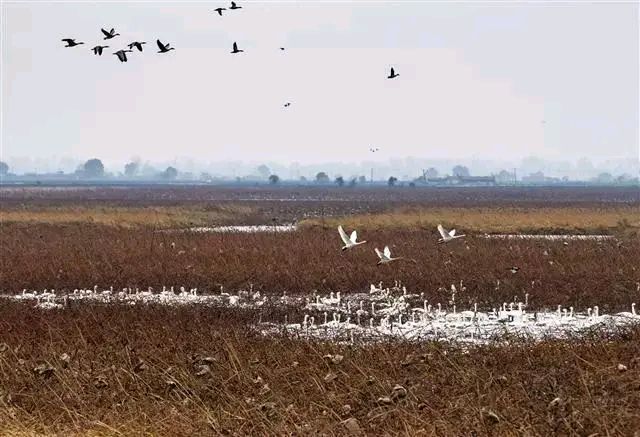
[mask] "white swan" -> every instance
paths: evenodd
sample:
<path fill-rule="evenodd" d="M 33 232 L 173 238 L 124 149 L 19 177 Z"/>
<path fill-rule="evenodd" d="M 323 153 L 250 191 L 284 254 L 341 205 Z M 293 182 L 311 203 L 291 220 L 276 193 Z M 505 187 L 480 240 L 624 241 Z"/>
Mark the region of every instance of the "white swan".
<path fill-rule="evenodd" d="M 349 237 L 344 230 L 341 225 L 338 228 L 339 233 L 342 240 L 345 245 L 342 248 L 343 251 L 365 243 L 366 241 L 357 242 L 357 233 L 355 229 Z"/>
<path fill-rule="evenodd" d="M 456 230 L 454 229 L 450 231 L 446 231 L 442 226 L 440 223 L 437 227 L 437 228 L 442 238 L 441 237 L 438 241 L 439 244 L 445 243 L 451 241 L 455 239 L 461 238 L 465 236 L 464 234 L 460 235 L 456 235 Z"/>
<path fill-rule="evenodd" d="M 618 316 L 628 317 L 632 317 L 633 318 L 638 317 L 638 315 L 636 311 L 636 305 L 637 304 L 633 303 L 631 305 L 631 312 L 622 312 L 615 314 Z"/>
<path fill-rule="evenodd" d="M 385 245 L 384 251 L 382 252 L 377 248 L 374 249 L 376 253 L 379 258 L 377 265 L 383 264 L 398 260 L 403 258 L 397 257 L 395 258 L 391 257 L 391 253 L 389 247 Z"/>

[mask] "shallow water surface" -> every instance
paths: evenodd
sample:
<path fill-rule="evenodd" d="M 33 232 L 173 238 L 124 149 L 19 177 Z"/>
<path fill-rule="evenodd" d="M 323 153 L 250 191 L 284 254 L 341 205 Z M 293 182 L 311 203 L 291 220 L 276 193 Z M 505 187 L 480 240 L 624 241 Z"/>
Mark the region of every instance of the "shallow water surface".
<path fill-rule="evenodd" d="M 488 234 L 483 237 L 490 239 L 530 239 L 553 240 L 594 240 L 598 241 L 603 240 L 611 240 L 616 238 L 610 235 L 582 235 L 562 234 L 558 235 L 548 234 Z"/>
<path fill-rule="evenodd" d="M 199 291 L 182 287 L 178 290 L 164 288 L 161 292 L 126 289 L 120 290 L 77 289 L 72 292 L 32 291 L 11 295 L 0 295 L 0 299 L 12 299 L 31 302 L 43 310 L 60 310 L 83 303 L 146 305 L 150 304 L 214 306 L 255 311 L 256 319 L 251 327 L 265 336 L 295 335 L 301 338 L 327 339 L 334 341 L 374 341 L 393 338 L 415 341 L 440 341 L 484 344 L 497 339 L 507 339 L 512 335 L 533 340 L 549 338 L 571 338 L 594 330 L 611 331 L 633 324 L 640 324 L 640 316 L 632 302 L 628 311 L 602 315 L 597 306 L 576 311 L 573 307 L 550 309 L 529 309 L 528 300 L 503 303 L 495 308 L 480 310 L 475 306 L 465 309 L 424 300 L 418 294 L 409 292 L 398 284 L 391 288 L 383 288 L 381 284 L 377 287 L 371 284 L 370 290 L 342 295 L 338 292 L 323 296 L 317 293 L 291 296 L 267 294 L 252 290 L 241 290 L 234 294 Z M 262 308 L 272 309 L 279 306 L 286 314 L 283 320 L 263 320 L 271 310 L 263 313 Z"/>
<path fill-rule="evenodd" d="M 206 232 L 233 233 L 233 232 L 240 233 L 276 232 L 291 232 L 297 229 L 296 225 L 249 225 L 229 226 L 199 227 L 189 228 L 188 230 L 192 232 Z"/>

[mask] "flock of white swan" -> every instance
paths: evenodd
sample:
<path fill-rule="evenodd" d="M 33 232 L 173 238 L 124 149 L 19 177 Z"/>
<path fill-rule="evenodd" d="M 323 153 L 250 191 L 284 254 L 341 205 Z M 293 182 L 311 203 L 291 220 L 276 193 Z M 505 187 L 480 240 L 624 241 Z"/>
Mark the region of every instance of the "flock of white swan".
<path fill-rule="evenodd" d="M 144 291 L 132 288 L 99 290 L 97 286 L 85 289 L 77 289 L 70 293 L 58 293 L 54 290 L 34 291 L 23 290 L 21 295 L 0 295 L 0 298 L 36 303 L 36 307 L 45 310 L 64 310 L 83 302 L 105 304 L 185 306 L 194 305 L 258 311 L 259 318 L 253 328 L 265 335 L 293 335 L 303 338 L 328 339 L 335 341 L 372 341 L 390 338 L 418 341 L 430 340 L 481 343 L 507 338 L 505 334 L 533 339 L 566 338 L 595 329 L 612 330 L 632 324 L 640 324 L 640 315 L 636 310 L 636 304 L 632 303 L 629 311 L 603 315 L 597 305 L 582 312 L 560 306 L 554 311 L 535 311 L 529 309 L 529 296 L 525 295 L 523 301 L 514 296 L 513 301 L 487 311 L 480 311 L 475 304 L 471 310 L 460 311 L 456 305 L 457 286 L 451 285 L 451 300 L 445 305 L 425 299 L 424 293 L 411 293 L 397 280 L 393 287 L 372 284 L 369 290 L 342 296 L 340 292 L 323 295 L 315 292 L 311 295 L 264 295 L 252 288 L 232 294 L 225 292 L 222 287 L 219 292 L 200 292 L 196 289 L 165 287 L 159 293 L 150 288 Z M 263 314 L 269 314 L 268 308 L 284 308 L 286 314 L 283 321 L 262 321 Z"/>
<path fill-rule="evenodd" d="M 609 330 L 640 323 L 640 315 L 636 311 L 636 304 L 632 302 L 630 311 L 604 315 L 597 305 L 582 312 L 560 306 L 554 311 L 534 311 L 529 309 L 529 294 L 521 302 L 516 296 L 510 304 L 506 302 L 489 311 L 479 311 L 476 303 L 471 310 L 460 311 L 456 306 L 457 287 L 453 283 L 450 290 L 451 298 L 447 305 L 426 300 L 424 293 L 411 293 L 398 280 L 393 287 L 384 288 L 381 283 L 376 286 L 372 284 L 367 292 L 356 292 L 343 296 L 338 292 L 323 296 L 314 291 L 312 295 L 263 295 L 252 288 L 229 295 L 222 286 L 219 292 L 207 291 L 199 293 L 197 288 L 184 288 L 164 287 L 157 293 L 150 287 L 144 291 L 132 288 L 98 290 L 98 286 L 59 293 L 54 290 L 34 291 L 23 290 L 21 294 L 0 296 L 4 299 L 36 302 L 36 308 L 47 310 L 62 310 L 81 302 L 135 305 L 157 304 L 162 305 L 196 305 L 257 310 L 261 317 L 254 327 L 265 335 L 294 335 L 304 338 L 330 339 L 334 341 L 372 341 L 388 338 L 422 341 L 427 340 L 485 343 L 497 339 L 506 339 L 505 334 L 521 336 L 532 339 L 555 338 L 566 338 L 594 329 Z M 343 243 L 342 251 L 364 245 L 367 241 L 359 241 L 356 229 L 349 236 L 342 226 L 338 226 L 338 232 Z M 276 306 L 287 310 L 284 321 L 262 321 L 263 309 Z M 439 244 L 447 243 L 466 236 L 453 229 L 449 231 L 438 224 Z M 389 247 L 383 249 L 373 248 L 379 259 L 378 265 L 406 258 L 392 256 Z M 519 269 L 511 266 L 510 271 L 515 274 Z M 640 282 L 636 289 L 640 293 Z M 464 289 L 462 282 L 458 285 Z"/>

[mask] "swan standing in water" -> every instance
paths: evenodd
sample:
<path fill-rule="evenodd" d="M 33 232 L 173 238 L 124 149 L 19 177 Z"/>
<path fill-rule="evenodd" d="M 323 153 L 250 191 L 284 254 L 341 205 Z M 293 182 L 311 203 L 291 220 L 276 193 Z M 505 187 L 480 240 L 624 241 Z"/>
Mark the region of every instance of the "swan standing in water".
<path fill-rule="evenodd" d="M 354 230 L 349 237 L 344 230 L 341 225 L 338 228 L 340 236 L 345 245 L 342 248 L 343 251 L 365 243 L 367 241 L 363 241 L 357 242 L 357 232 L 358 231 Z"/>
<path fill-rule="evenodd" d="M 440 244 L 452 241 L 452 240 L 464 237 L 466 236 L 464 234 L 460 235 L 456 235 L 456 230 L 454 229 L 450 231 L 446 231 L 442 226 L 440 223 L 437 227 L 437 228 L 442 238 L 439 239 L 438 242 Z"/>
<path fill-rule="evenodd" d="M 636 305 L 637 304 L 633 303 L 631 305 L 631 312 L 624 312 L 618 313 L 615 315 L 619 316 L 626 317 L 630 317 L 634 318 L 639 316 L 638 315 L 636 311 Z"/>

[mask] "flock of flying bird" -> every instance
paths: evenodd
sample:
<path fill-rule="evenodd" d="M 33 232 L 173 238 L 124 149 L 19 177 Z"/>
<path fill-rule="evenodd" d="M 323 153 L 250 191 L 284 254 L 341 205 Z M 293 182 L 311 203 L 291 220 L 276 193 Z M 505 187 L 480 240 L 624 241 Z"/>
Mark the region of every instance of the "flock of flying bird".
<path fill-rule="evenodd" d="M 140 52 L 144 51 L 142 46 L 147 42 L 135 41 L 128 44 L 128 49 L 121 49 L 113 53 L 122 62 L 128 62 L 127 53 L 132 53 L 134 47 Z M 229 8 L 219 7 L 212 10 L 222 17 L 223 11 L 230 10 L 238 10 L 243 8 L 237 4 L 232 0 Z M 109 30 L 101 29 L 104 36 L 103 40 L 109 40 L 121 35 L 115 32 L 114 27 Z M 175 49 L 168 44 L 162 43 L 158 38 L 156 42 L 159 49 L 158 53 L 166 53 Z M 75 47 L 84 44 L 84 42 L 76 42 L 76 40 L 71 38 L 65 38 L 61 40 L 66 43 L 66 47 Z M 110 47 L 106 45 L 96 45 L 91 49 L 95 55 L 101 56 L 104 49 Z M 237 43 L 234 41 L 231 53 L 234 54 L 243 53 L 244 50 L 239 49 Z M 400 75 L 391 67 L 388 79 L 394 79 Z M 280 47 L 281 52 L 285 50 L 285 47 Z M 290 103 L 286 103 L 285 107 L 290 106 Z"/>
<path fill-rule="evenodd" d="M 343 251 L 357 246 L 366 243 L 366 241 L 357 242 L 357 232 L 354 230 L 349 237 L 340 225 L 338 229 L 341 238 L 344 243 Z M 122 49 L 112 53 L 117 56 L 121 62 L 127 62 L 127 53 L 133 52 L 134 46 L 139 52 L 143 52 L 143 46 L 147 42 L 135 41 L 128 44 L 128 49 Z M 402 257 L 392 257 L 389 247 L 385 246 L 383 252 L 376 248 L 374 249 L 379 259 L 377 265 L 384 264 L 402 259 Z M 440 225 L 437 227 L 441 237 L 438 241 L 439 244 L 446 243 L 465 236 L 466 235 L 456 235 L 456 230 L 447 231 Z M 108 31 L 104 29 L 100 29 L 104 35 L 104 40 L 109 40 L 121 35 L 113 28 Z M 166 53 L 175 49 L 168 44 L 164 44 L 158 39 L 156 42 L 159 49 L 158 53 Z M 73 47 L 84 44 L 84 42 L 76 42 L 75 39 L 67 38 L 61 40 L 67 44 L 65 47 Z M 104 48 L 109 48 L 109 46 L 97 45 L 91 49 L 95 55 L 101 56 Z M 235 54 L 244 52 L 244 50 L 239 49 L 235 41 L 231 53 Z M 388 79 L 393 79 L 399 76 L 392 66 Z M 229 10 L 237 10 L 243 8 L 232 1 Z M 227 8 L 219 7 L 213 10 L 221 16 Z M 516 266 L 509 269 L 515 274 L 519 270 Z M 378 152 L 379 148 L 370 148 L 370 152 Z M 288 102 L 283 106 L 288 107 L 292 104 Z M 284 51 L 284 47 L 280 47 L 280 50 Z"/>
<path fill-rule="evenodd" d="M 341 249 L 344 251 L 366 243 L 368 241 L 357 241 L 357 230 L 353 231 L 350 236 L 346 233 L 341 225 L 337 228 L 344 245 Z M 438 244 L 447 243 L 466 236 L 464 234 L 456 235 L 456 230 L 454 229 L 450 231 L 445 230 L 440 223 L 437 227 L 441 237 L 438 241 Z M 377 247 L 373 248 L 379 259 L 377 265 L 385 264 L 394 261 L 405 259 L 401 257 L 392 257 L 391 252 L 388 246 L 385 246 L 383 251 L 380 251 Z M 519 270 L 516 266 L 509 269 L 514 273 Z"/>
<path fill-rule="evenodd" d="M 353 230 L 350 236 L 346 233 L 341 225 L 337 228 L 344 245 L 341 250 L 344 251 L 366 243 L 368 241 L 357 241 L 357 231 Z M 374 250 L 379 259 L 377 265 L 385 264 L 399 260 L 406 260 L 416 263 L 416 260 L 400 257 L 392 257 L 391 252 L 388 246 L 385 246 L 382 252 L 376 247 Z M 448 243 L 457 239 L 465 237 L 465 234 L 457 234 L 455 229 L 448 231 L 440 224 L 438 224 L 437 229 L 441 237 L 438 240 L 438 244 Z M 506 269 L 515 275 L 521 269 L 517 266 L 513 266 Z"/>
<path fill-rule="evenodd" d="M 128 44 L 128 49 L 120 49 L 112 54 L 116 55 L 121 62 L 128 62 L 127 53 L 132 53 L 134 46 L 139 52 L 143 52 L 143 46 L 147 42 L 139 41 L 134 41 Z M 121 34 L 115 32 L 114 27 L 108 31 L 104 29 L 100 29 L 104 35 L 104 40 L 110 40 Z M 159 49 L 158 53 L 166 53 L 175 49 L 168 44 L 164 44 L 158 38 L 157 43 Z M 84 42 L 78 42 L 74 39 L 66 38 L 61 40 L 67 44 L 65 47 L 73 47 L 84 44 Z M 106 45 L 96 45 L 91 49 L 95 55 L 101 56 L 105 48 L 110 48 Z"/>

